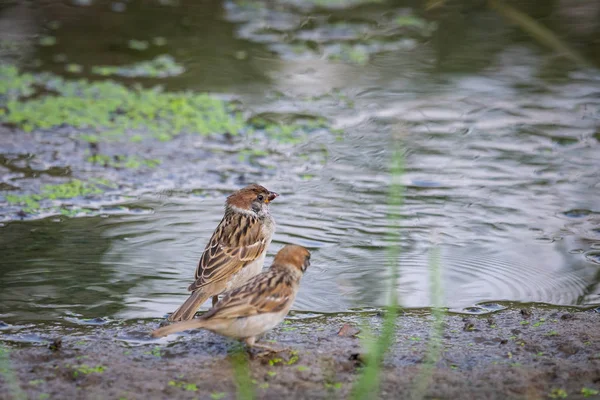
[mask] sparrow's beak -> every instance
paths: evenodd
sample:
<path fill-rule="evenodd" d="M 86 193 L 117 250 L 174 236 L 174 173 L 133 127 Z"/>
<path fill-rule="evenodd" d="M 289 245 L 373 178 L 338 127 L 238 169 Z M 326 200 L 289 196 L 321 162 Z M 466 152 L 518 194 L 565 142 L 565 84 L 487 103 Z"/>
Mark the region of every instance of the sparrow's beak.
<path fill-rule="evenodd" d="M 269 194 L 265 202 L 267 204 L 273 200 L 280 195 L 274 192 L 269 192 Z"/>

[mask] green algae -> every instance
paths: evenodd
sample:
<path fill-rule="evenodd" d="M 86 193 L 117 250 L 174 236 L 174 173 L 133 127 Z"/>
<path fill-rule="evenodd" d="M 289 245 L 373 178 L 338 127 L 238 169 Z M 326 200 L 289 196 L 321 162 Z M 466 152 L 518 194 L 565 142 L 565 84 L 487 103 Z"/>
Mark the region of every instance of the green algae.
<path fill-rule="evenodd" d="M 70 63 L 72 64 L 67 64 L 65 67 L 65 71 L 66 71 L 70 73 L 82 73 L 83 71 L 83 66 L 79 65 L 80 64 Z"/>
<path fill-rule="evenodd" d="M 30 96 L 35 92 L 34 83 L 35 85 L 35 79 L 33 75 L 26 73 L 23 74 L 19 72 L 18 68 L 12 65 L 0 64 L 0 100 L 9 99 L 7 100 Z M 0 109 L 0 117 L 2 114 L 3 109 Z"/>
<path fill-rule="evenodd" d="M 158 137 L 166 135 L 170 137 L 185 132 L 195 133 L 203 135 L 224 134 L 238 135 L 244 127 L 244 117 L 227 102 L 209 95 L 187 92 L 165 93 L 159 88 L 145 89 L 138 86 L 132 89 L 113 81 L 91 82 L 86 80 L 68 81 L 55 76 L 44 75 L 36 81 L 59 95 L 45 95 L 26 101 L 16 100 L 14 95 L 5 105 L 5 114 L 0 117 L 1 122 L 15 125 L 27 132 L 39 129 L 48 130 L 68 126 L 83 130 L 93 130 L 104 136 L 120 137 L 129 132 L 148 132 L 151 136 Z"/>
<path fill-rule="evenodd" d="M 149 48 L 149 43 L 148 41 L 132 39 L 128 41 L 128 47 L 131 49 L 139 51 L 143 51 Z"/>
<path fill-rule="evenodd" d="M 280 0 L 279 3 L 284 4 L 288 4 L 305 7 L 317 7 L 329 9 L 336 8 L 341 9 L 345 8 L 349 8 L 359 6 L 367 4 L 374 4 L 383 3 L 383 0 L 300 0 L 302 1 L 294 0 Z M 244 1 L 242 2 L 238 2 L 238 4 L 249 4 L 251 7 L 254 3 L 255 8 L 256 4 L 261 2 L 254 2 Z"/>
<path fill-rule="evenodd" d="M 339 46 L 336 52 L 333 52 L 328 55 L 328 59 L 335 61 L 341 61 L 354 64 L 361 65 L 366 65 L 370 59 L 370 55 L 368 50 L 363 46 L 347 44 L 342 44 L 344 45 Z"/>
<path fill-rule="evenodd" d="M 277 121 L 252 119 L 247 121 L 241 109 L 235 104 L 208 94 L 187 91 L 177 92 L 164 92 L 161 87 L 147 88 L 137 85 L 131 88 L 110 80 L 94 82 L 83 79 L 70 81 L 48 73 L 36 75 L 20 73 L 16 67 L 0 65 L 0 119 L 0 123 L 9 124 L 28 132 L 36 130 L 52 130 L 64 127 L 71 127 L 81 132 L 80 140 L 95 143 L 108 140 L 119 140 L 127 136 L 134 143 L 142 141 L 144 136 L 165 142 L 180 134 L 187 133 L 207 136 L 224 134 L 235 136 L 242 134 L 249 136 L 261 131 L 269 138 L 281 143 L 295 144 L 306 140 L 306 134 L 327 126 L 326 120 L 316 118 L 301 118 L 297 120 Z M 70 72 L 77 72 L 79 68 L 72 68 Z"/>
<path fill-rule="evenodd" d="M 92 68 L 92 73 L 104 76 L 109 76 L 113 75 L 125 77 L 138 77 L 161 78 L 170 77 L 180 75 L 185 72 L 185 68 L 180 63 L 179 65 L 171 55 L 161 55 L 151 60 L 123 66 L 96 66 Z"/>
<path fill-rule="evenodd" d="M 414 49 L 419 42 L 427 41 L 437 29 L 437 23 L 420 17 L 405 9 L 393 13 L 375 14 L 366 13 L 347 22 L 335 22 L 335 18 L 330 18 L 330 8 L 352 8 L 368 3 L 377 3 L 379 0 L 315 0 L 300 2 L 293 0 L 280 0 L 271 2 L 229 1 L 225 18 L 244 26 L 238 33 L 244 39 L 263 44 L 284 59 L 326 59 L 331 61 L 364 66 L 376 55 L 392 52 Z M 271 15 L 284 23 L 280 23 L 276 29 L 268 28 L 267 16 Z M 310 16 L 310 23 L 306 23 L 308 16 L 306 12 L 314 8 Z M 265 20 L 265 24 L 257 24 L 257 20 Z"/>
<path fill-rule="evenodd" d="M 111 186 L 110 182 L 101 179 L 97 179 L 91 182 L 86 182 L 76 179 L 65 183 L 53 185 L 44 185 L 39 194 L 21 194 L 23 195 L 7 194 L 4 195 L 5 199 L 8 204 L 21 206 L 24 213 L 33 213 L 38 212 L 41 208 L 41 202 L 49 200 L 61 200 L 96 195 L 103 193 L 104 191 L 103 187 Z"/>
<path fill-rule="evenodd" d="M 56 37 L 50 36 L 44 36 L 39 39 L 39 45 L 42 46 L 48 47 L 53 46 L 57 43 L 57 41 Z"/>
<path fill-rule="evenodd" d="M 103 154 L 94 154 L 87 157 L 85 161 L 95 164 L 99 164 L 108 167 L 118 168 L 137 169 L 145 167 L 148 168 L 155 168 L 161 164 L 161 160 L 155 159 L 145 159 L 137 156 L 119 155 L 110 156 Z"/>
<path fill-rule="evenodd" d="M 152 44 L 156 46 L 163 46 L 167 45 L 168 42 L 166 38 L 162 37 L 156 37 L 152 39 Z"/>
<path fill-rule="evenodd" d="M 254 130 L 263 131 L 271 138 L 280 143 L 295 144 L 302 143 L 308 140 L 305 134 L 327 128 L 328 124 L 327 120 L 323 118 L 310 115 L 296 114 L 264 113 L 251 117 L 248 122 Z"/>

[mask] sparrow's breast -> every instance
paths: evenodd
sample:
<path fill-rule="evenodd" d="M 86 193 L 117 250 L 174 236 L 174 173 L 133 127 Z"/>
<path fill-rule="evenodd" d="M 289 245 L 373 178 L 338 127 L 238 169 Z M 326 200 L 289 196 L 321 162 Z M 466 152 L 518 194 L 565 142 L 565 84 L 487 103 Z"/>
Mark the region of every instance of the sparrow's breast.
<path fill-rule="evenodd" d="M 276 224 L 275 221 L 271 215 L 267 215 L 263 220 L 262 232 L 263 232 L 264 237 L 268 238 L 269 243 L 274 233 L 276 228 Z"/>
<path fill-rule="evenodd" d="M 260 273 L 262 270 L 267 250 L 265 246 L 265 249 L 258 258 L 251 262 L 247 264 L 238 272 L 231 277 L 228 281 L 226 291 L 232 290 L 244 284 L 248 280 Z"/>

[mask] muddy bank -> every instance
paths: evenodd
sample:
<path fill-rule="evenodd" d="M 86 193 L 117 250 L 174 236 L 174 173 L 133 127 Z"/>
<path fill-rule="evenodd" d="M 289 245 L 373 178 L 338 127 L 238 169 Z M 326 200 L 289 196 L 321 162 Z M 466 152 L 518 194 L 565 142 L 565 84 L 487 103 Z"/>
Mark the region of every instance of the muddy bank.
<path fill-rule="evenodd" d="M 491 399 L 600 398 L 600 313 L 595 310 L 580 311 L 575 309 L 530 307 L 525 309 L 514 308 L 481 316 L 447 315 L 444 320 L 439 361 L 429 371 L 424 361 L 431 350 L 432 315 L 424 311 L 410 311 L 399 316 L 395 343 L 384 364 L 381 392 L 383 398 L 408 398 L 422 387 L 425 398 L 484 398 Z M 204 331 L 194 331 L 162 340 L 151 340 L 146 334 L 161 321 L 111 322 L 96 320 L 85 326 L 63 324 L 59 326 L 3 326 L 0 337 L 5 344 L 0 397 L 9 398 L 20 393 L 13 381 L 17 381 L 25 398 L 112 398 L 117 399 L 168 398 L 233 399 L 236 392 L 231 360 L 235 342 Z M 261 398 L 346 398 L 360 369 L 366 332 L 359 330 L 363 323 L 377 331 L 382 317 L 376 313 L 326 316 L 297 315 L 263 338 L 274 346 L 289 347 L 292 351 L 250 359 L 251 374 L 257 395 Z"/>

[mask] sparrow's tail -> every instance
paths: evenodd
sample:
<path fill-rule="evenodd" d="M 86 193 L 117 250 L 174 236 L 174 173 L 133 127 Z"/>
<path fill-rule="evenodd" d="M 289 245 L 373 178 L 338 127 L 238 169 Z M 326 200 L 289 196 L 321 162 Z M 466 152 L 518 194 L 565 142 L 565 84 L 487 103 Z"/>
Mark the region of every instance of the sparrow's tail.
<path fill-rule="evenodd" d="M 210 293 L 206 293 L 202 290 L 197 290 L 191 294 L 189 298 L 175 311 L 169 316 L 168 321 L 184 321 L 192 319 L 200 306 L 210 297 Z"/>
<path fill-rule="evenodd" d="M 191 329 L 196 329 L 205 327 L 206 321 L 199 319 L 192 319 L 185 321 L 177 322 L 173 324 L 157 329 L 152 332 L 152 337 L 162 337 L 174 333 Z"/>

